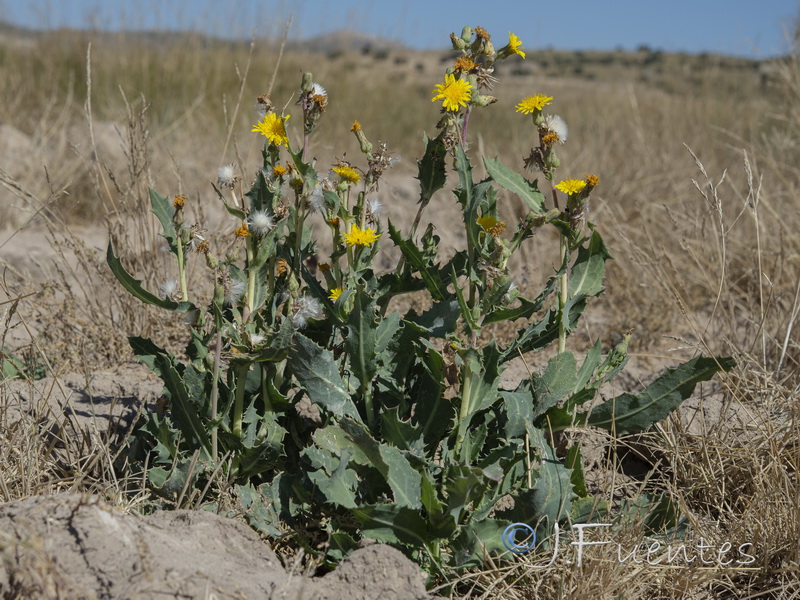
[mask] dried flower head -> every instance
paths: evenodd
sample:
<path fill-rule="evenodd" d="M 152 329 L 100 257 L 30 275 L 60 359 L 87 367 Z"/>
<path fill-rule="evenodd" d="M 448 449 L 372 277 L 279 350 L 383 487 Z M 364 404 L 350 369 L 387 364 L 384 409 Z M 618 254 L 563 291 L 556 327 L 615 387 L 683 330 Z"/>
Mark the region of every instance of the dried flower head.
<path fill-rule="evenodd" d="M 278 276 L 282 276 L 288 273 L 289 269 L 288 263 L 285 259 L 281 258 L 276 261 L 276 269 Z"/>
<path fill-rule="evenodd" d="M 597 175 L 591 174 L 586 174 L 585 177 L 587 185 L 591 188 L 593 188 L 597 186 L 599 182 L 599 178 Z"/>
<path fill-rule="evenodd" d="M 187 199 L 185 195 L 175 195 L 173 203 L 173 207 L 176 209 L 183 208 Z"/>
<path fill-rule="evenodd" d="M 281 177 L 285 176 L 288 172 L 287 168 L 281 165 L 275 165 L 273 168 L 272 173 L 274 177 Z"/>
<path fill-rule="evenodd" d="M 244 221 L 240 227 L 235 230 L 234 233 L 235 236 L 245 238 L 243 237 L 248 237 L 250 234 L 248 230 L 247 225 Z"/>
<path fill-rule="evenodd" d="M 477 66 L 472 59 L 466 56 L 461 56 L 456 59 L 454 66 L 454 70 L 460 72 L 469 72 Z"/>
<path fill-rule="evenodd" d="M 480 26 L 476 26 L 475 30 L 475 34 L 478 40 L 486 41 L 490 41 L 491 37 L 489 33 L 484 28 Z"/>
<path fill-rule="evenodd" d="M 351 127 L 351 132 L 355 133 L 362 130 L 361 124 L 357 121 L 354 121 Z"/>

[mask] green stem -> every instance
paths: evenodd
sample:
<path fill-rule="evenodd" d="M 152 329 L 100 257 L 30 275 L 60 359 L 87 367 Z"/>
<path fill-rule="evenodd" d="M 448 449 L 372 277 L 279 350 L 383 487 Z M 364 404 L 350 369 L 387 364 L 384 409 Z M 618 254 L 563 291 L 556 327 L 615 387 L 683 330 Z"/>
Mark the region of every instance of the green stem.
<path fill-rule="evenodd" d="M 247 301 L 248 313 L 252 314 L 255 308 L 256 270 L 253 265 L 255 257 L 254 247 L 255 245 L 255 241 L 252 236 L 246 242 L 248 280 Z"/>
<path fill-rule="evenodd" d="M 244 400 L 247 374 L 249 369 L 249 364 L 244 363 L 235 367 L 234 375 L 235 383 L 235 388 L 234 409 L 232 429 L 233 434 L 241 439 L 242 435 L 242 427 Z"/>
<path fill-rule="evenodd" d="M 218 427 L 217 422 L 218 400 L 218 385 L 221 356 L 221 334 L 217 333 L 212 379 L 211 402 L 211 414 L 212 428 L 211 433 L 212 455 L 212 462 L 216 463 L 218 455 Z"/>
<path fill-rule="evenodd" d="M 569 242 L 566 236 L 562 235 L 560 238 L 560 254 L 562 266 L 564 271 L 559 280 L 559 294 L 558 298 L 559 314 L 559 327 L 558 352 L 560 353 L 565 351 L 568 316 L 564 310 L 568 300 L 568 264 Z"/>
<path fill-rule="evenodd" d="M 188 301 L 188 291 L 185 258 L 182 239 L 179 233 L 177 243 L 177 258 L 182 300 L 184 302 Z"/>
<path fill-rule="evenodd" d="M 471 360 L 465 356 L 462 372 L 461 401 L 455 451 L 457 458 L 461 460 L 461 450 L 466 432 L 465 429 L 465 424 L 470 411 L 471 381 Z"/>

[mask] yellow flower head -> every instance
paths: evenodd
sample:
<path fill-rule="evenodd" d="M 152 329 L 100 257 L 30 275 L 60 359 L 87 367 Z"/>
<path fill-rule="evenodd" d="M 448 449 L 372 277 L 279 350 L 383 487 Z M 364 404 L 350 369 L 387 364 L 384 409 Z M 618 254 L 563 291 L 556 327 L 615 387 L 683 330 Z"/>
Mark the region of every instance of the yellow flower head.
<path fill-rule="evenodd" d="M 251 131 L 260 133 L 269 139 L 270 143 L 276 145 L 284 145 L 288 146 L 289 142 L 285 128 L 285 122 L 289 119 L 290 115 L 282 118 L 273 112 L 269 112 Z"/>
<path fill-rule="evenodd" d="M 281 258 L 276 262 L 276 269 L 278 276 L 285 275 L 289 270 L 288 262 L 285 259 Z"/>
<path fill-rule="evenodd" d="M 234 233 L 236 237 L 246 237 L 250 235 L 246 223 L 242 223 L 240 227 L 236 229 Z"/>
<path fill-rule="evenodd" d="M 525 114 L 530 114 L 536 111 L 541 111 L 544 107 L 552 102 L 553 97 L 547 96 L 543 94 L 537 94 L 535 95 L 524 98 L 516 107 L 516 111 Z"/>
<path fill-rule="evenodd" d="M 339 176 L 341 180 L 350 183 L 355 183 L 359 182 L 361 178 L 361 174 L 354 169 L 348 165 L 341 164 L 338 166 L 331 169 Z"/>
<path fill-rule="evenodd" d="M 285 176 L 288 172 L 287 168 L 281 165 L 275 165 L 273 168 L 273 175 L 276 177 L 281 177 Z"/>
<path fill-rule="evenodd" d="M 379 238 L 381 234 L 376 234 L 375 230 L 371 228 L 360 229 L 355 223 L 349 233 L 345 233 L 344 236 L 347 246 L 370 246 Z"/>
<path fill-rule="evenodd" d="M 586 187 L 587 183 L 586 181 L 577 179 L 568 179 L 564 180 L 555 186 L 555 188 L 570 196 L 577 194 L 583 190 Z"/>
<path fill-rule="evenodd" d="M 332 288 L 330 291 L 328 298 L 333 302 L 335 302 L 340 297 L 343 292 L 343 288 Z"/>
<path fill-rule="evenodd" d="M 174 209 L 183 208 L 187 199 L 185 195 L 176 195 L 174 199 L 173 205 Z"/>
<path fill-rule="evenodd" d="M 597 175 L 591 174 L 586 174 L 585 177 L 587 185 L 591 188 L 594 188 L 599 182 L 599 178 Z"/>
<path fill-rule="evenodd" d="M 521 50 L 522 45 L 522 41 L 513 33 L 509 32 L 509 42 L 508 46 L 510 51 L 511 52 L 520 56 L 524 59 L 526 58 L 525 52 Z"/>
<path fill-rule="evenodd" d="M 361 130 L 362 129 L 361 125 L 358 121 L 354 121 L 351 127 L 351 132 L 355 133 Z"/>
<path fill-rule="evenodd" d="M 490 215 L 485 215 L 476 220 L 477 224 L 481 226 L 484 231 L 488 233 L 493 237 L 496 237 L 502 234 L 506 228 L 505 222 L 499 220 L 495 217 Z"/>
<path fill-rule="evenodd" d="M 471 92 L 472 86 L 470 82 L 465 79 L 457 79 L 451 74 L 446 74 L 444 84 L 436 84 L 432 101 L 443 100 L 443 107 L 449 111 L 458 111 L 460 107 L 465 107 L 467 102 L 471 99 Z"/>

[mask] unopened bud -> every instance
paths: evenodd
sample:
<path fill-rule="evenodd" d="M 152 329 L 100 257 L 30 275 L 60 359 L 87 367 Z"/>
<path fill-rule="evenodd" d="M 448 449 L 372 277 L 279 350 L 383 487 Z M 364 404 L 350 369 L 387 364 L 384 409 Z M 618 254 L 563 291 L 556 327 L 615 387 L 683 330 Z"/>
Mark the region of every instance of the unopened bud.
<path fill-rule="evenodd" d="M 470 43 L 473 33 L 471 26 L 466 26 L 462 29 L 461 36 L 461 40 L 466 44 Z"/>
<path fill-rule="evenodd" d="M 450 37 L 453 49 L 459 51 L 464 50 L 467 45 L 462 39 L 457 37 L 454 33 L 450 33 Z"/>
<path fill-rule="evenodd" d="M 489 95 L 477 95 L 472 97 L 472 102 L 473 100 L 474 105 L 482 107 L 488 106 L 496 102 L 497 102 L 497 98 L 493 96 Z"/>
<path fill-rule="evenodd" d="M 307 94 L 311 92 L 313 88 L 313 75 L 309 72 L 304 72 L 301 85 L 301 91 Z"/>

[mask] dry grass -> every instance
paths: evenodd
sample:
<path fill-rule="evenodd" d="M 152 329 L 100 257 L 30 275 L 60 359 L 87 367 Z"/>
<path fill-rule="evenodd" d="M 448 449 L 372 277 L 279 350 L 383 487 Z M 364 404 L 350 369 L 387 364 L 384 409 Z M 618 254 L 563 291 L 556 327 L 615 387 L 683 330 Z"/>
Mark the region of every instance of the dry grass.
<path fill-rule="evenodd" d="M 616 443 L 633 448 L 658 468 L 642 481 L 624 480 L 628 489 L 659 490 L 677 502 L 697 538 L 753 543 L 757 560 L 749 571 L 718 568 L 658 568 L 598 558 L 584 562 L 582 569 L 560 563 L 538 572 L 522 561 L 463 576 L 457 592 L 483 598 L 800 598 L 800 375 L 797 317 L 800 312 L 800 168 L 800 66 L 797 54 L 782 62 L 766 84 L 751 63 L 710 58 L 662 56 L 643 51 L 635 55 L 566 56 L 543 53 L 507 71 L 495 91 L 502 101 L 474 118 L 471 125 L 482 150 L 520 167 L 530 133 L 512 107 L 523 95 L 546 90 L 572 129 L 561 155 L 564 175 L 597 172 L 601 177 L 590 219 L 599 225 L 616 260 L 610 268 L 606 294 L 589 311 L 593 316 L 574 344 L 634 331 L 632 367 L 650 368 L 697 351 L 736 356 L 739 367 L 717 385 L 705 387 L 700 401 L 717 407 L 716 418 L 690 423 L 676 416 L 647 435 Z M 249 103 L 268 88 L 279 51 L 275 44 L 230 44 L 192 36 L 157 37 L 144 44 L 140 39 L 64 33 L 40 39 L 0 42 L 1 121 L 16 128 L 31 151 L 0 167 L 0 177 L 10 201 L 0 206 L 0 223 L 48 229 L 58 257 L 56 272 L 46 285 L 9 270 L 5 292 L 9 299 L 40 292 L 13 305 L 18 315 L 2 320 L 7 328 L 23 319 L 36 327 L 30 352 L 48 360 L 52 370 L 84 363 L 96 368 L 117 361 L 127 352 L 121 332 L 167 337 L 175 328 L 114 294 L 100 253 L 82 245 L 75 224 L 102 219 L 133 270 L 155 286 L 160 259 L 152 221 L 140 218 L 147 206 L 146 187 L 205 200 L 218 165 L 234 161 L 243 173 L 251 171 L 258 150 L 247 133 L 253 118 Z M 437 114 L 429 99 L 447 53 L 398 53 L 345 53 L 327 57 L 290 51 L 280 66 L 272 96 L 278 103 L 290 98 L 304 68 L 313 66 L 315 77 L 329 90 L 332 104 L 312 145 L 321 165 L 358 150 L 347 130 L 357 117 L 371 138 L 385 140 L 405 157 L 401 169 L 412 176 L 422 130 L 432 131 Z M 95 490 L 123 504 L 131 503 L 102 443 L 56 449 L 33 420 L 6 421 L 8 396 L 0 404 L 0 492 L 3 501 L 65 489 Z M 531 250 L 523 259 L 532 284 L 551 273 L 549 258 Z M 613 457 L 607 463 L 607 500 L 620 499 L 625 471 Z M 643 538 L 641 522 L 632 522 L 617 531 L 619 542 L 631 547 Z M 91 88 L 87 87 L 87 45 L 91 41 Z"/>

